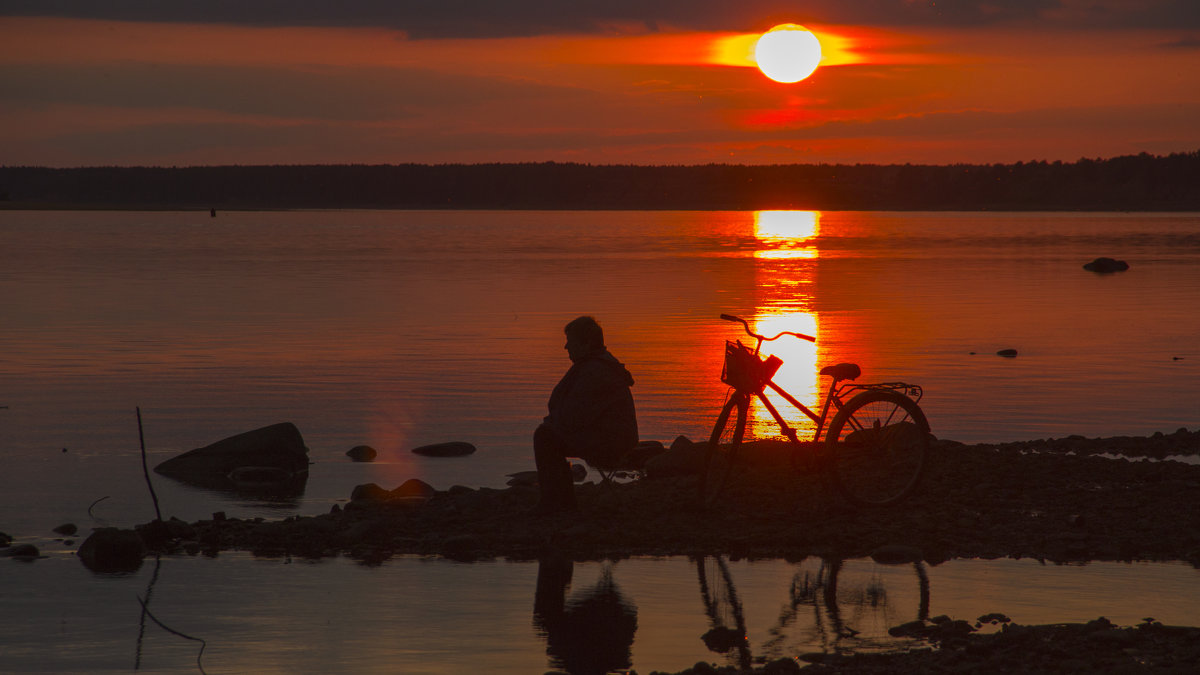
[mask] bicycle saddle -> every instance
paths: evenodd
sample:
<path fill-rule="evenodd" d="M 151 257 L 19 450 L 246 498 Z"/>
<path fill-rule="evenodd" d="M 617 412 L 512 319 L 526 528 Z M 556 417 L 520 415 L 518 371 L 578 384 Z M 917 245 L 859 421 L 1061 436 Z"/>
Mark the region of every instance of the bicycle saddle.
<path fill-rule="evenodd" d="M 861 373 L 861 369 L 857 364 L 851 363 L 840 363 L 834 365 L 823 367 L 820 372 L 821 375 L 830 375 L 836 380 L 855 380 Z"/>

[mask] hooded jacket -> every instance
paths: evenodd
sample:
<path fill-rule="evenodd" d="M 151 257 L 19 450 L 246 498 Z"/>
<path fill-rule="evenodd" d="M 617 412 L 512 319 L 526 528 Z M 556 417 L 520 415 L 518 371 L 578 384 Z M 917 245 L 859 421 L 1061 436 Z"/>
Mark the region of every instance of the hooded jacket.
<path fill-rule="evenodd" d="M 567 445 L 572 454 L 594 464 L 612 465 L 637 444 L 639 438 L 634 403 L 630 388 L 634 382 L 632 375 L 606 348 L 600 348 L 576 360 L 553 390 L 548 402 L 549 413 L 544 421 Z"/>

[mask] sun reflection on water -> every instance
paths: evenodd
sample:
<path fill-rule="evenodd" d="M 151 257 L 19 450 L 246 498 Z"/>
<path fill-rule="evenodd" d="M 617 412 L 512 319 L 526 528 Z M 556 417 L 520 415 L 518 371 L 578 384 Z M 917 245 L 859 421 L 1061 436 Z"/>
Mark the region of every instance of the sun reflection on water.
<path fill-rule="evenodd" d="M 781 259 L 796 258 L 813 259 L 819 257 L 814 239 L 819 235 L 820 211 L 811 211 L 769 210 L 771 211 L 755 211 L 754 216 L 754 234 L 761 247 L 755 251 L 755 257 L 763 259 Z"/>
<path fill-rule="evenodd" d="M 786 330 L 818 337 L 816 344 L 790 336 L 762 344 L 762 355 L 773 354 L 785 361 L 773 381 L 811 409 L 818 413 L 818 348 L 820 340 L 818 315 L 813 309 L 813 300 L 805 287 L 813 282 L 814 269 L 810 262 L 818 258 L 819 252 L 815 242 L 819 232 L 821 214 L 817 211 L 759 211 L 754 213 L 754 235 L 759 244 L 754 257 L 762 262 L 756 265 L 756 308 L 751 324 L 755 332 L 770 337 Z M 808 433 L 814 428 L 812 420 L 769 390 L 767 395 L 789 425 Z M 751 422 L 755 433 L 772 434 L 777 427 L 769 412 L 760 405 L 754 405 Z"/>

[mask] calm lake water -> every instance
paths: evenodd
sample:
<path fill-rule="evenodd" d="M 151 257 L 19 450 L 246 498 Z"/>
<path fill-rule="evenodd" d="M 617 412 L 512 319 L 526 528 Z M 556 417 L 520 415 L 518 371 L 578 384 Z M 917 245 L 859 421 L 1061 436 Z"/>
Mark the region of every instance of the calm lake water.
<path fill-rule="evenodd" d="M 92 578 L 49 531 L 60 523 L 128 526 L 154 518 L 142 475 L 135 408 L 141 407 L 150 464 L 239 432 L 285 420 L 298 425 L 315 461 L 303 496 L 270 502 L 210 492 L 154 477 L 164 514 L 195 521 L 219 510 L 240 517 L 323 513 L 366 481 L 391 488 L 414 476 L 435 485 L 503 486 L 506 474 L 533 468 L 529 439 L 553 385 L 567 366 L 561 327 L 580 313 L 599 317 L 613 352 L 633 371 L 642 438 L 668 442 L 676 436 L 705 437 L 725 391 L 719 377 L 722 343 L 739 329 L 716 318 L 723 312 L 749 317 L 762 332 L 794 330 L 818 336 L 814 345 L 784 338 L 770 349 L 786 360 L 777 380 L 806 402 L 816 402 L 819 367 L 845 360 L 861 364 L 865 381 L 907 380 L 924 386 L 923 406 L 937 436 L 971 443 L 1062 436 L 1144 435 L 1200 426 L 1200 214 L 1054 213 L 283 211 L 279 212 L 0 212 L 0 449 L 0 530 L 58 553 L 29 565 L 0 565 L 0 598 L 33 614 L 41 632 L 0 634 L 0 661 L 38 670 L 38 655 L 68 640 L 98 648 L 97 660 L 47 670 L 129 669 L 135 633 L 116 626 L 141 614 L 133 595 L 146 592 L 153 563 L 128 578 Z M 530 624 L 537 564 L 466 565 L 403 559 L 369 570 L 341 561 L 291 565 L 223 555 L 219 560 L 163 560 L 155 598 L 176 584 L 180 597 L 161 601 L 163 614 L 204 620 L 177 630 L 253 641 L 205 651 L 205 670 L 218 673 L 218 649 L 230 649 L 229 670 L 292 670 L 353 657 L 349 671 L 394 670 L 401 661 L 448 673 L 473 653 L 520 652 L 512 673 L 547 667 L 546 647 Z M 682 669 L 708 654 L 697 637 L 707 629 L 691 560 L 621 561 L 611 578 L 640 608 L 633 654 L 662 653 L 664 662 L 634 660 L 637 668 Z M 1022 561 L 957 561 L 930 569 L 935 611 L 944 597 L 976 592 L 979 582 L 937 577 L 949 565 L 1005 565 Z M 1101 613 L 1159 611 L 1134 603 L 1115 577 L 1097 583 Z M 993 578 L 1004 590 L 977 612 L 1002 611 L 1025 623 L 1039 620 L 1000 601 L 1020 593 L 1025 571 Z M 254 622 L 202 589 L 234 579 L 222 592 L 268 596 Z M 195 669 L 188 642 L 161 632 L 155 639 L 180 641 L 153 656 L 154 670 Z M 407 622 L 443 637 L 480 634 L 478 649 L 430 646 L 393 626 Z M 471 457 L 435 460 L 410 454 L 415 446 L 452 439 L 478 446 Z M 1099 255 L 1128 260 L 1127 272 L 1098 276 L 1080 267 Z M 1151 577 L 1153 566 L 1093 566 L 1055 570 Z M 374 464 L 349 463 L 343 453 L 361 443 L 380 450 Z M 691 580 L 691 591 L 649 591 L 680 575 Z M 574 589 L 603 573 L 593 564 L 577 566 Z M 61 614 L 55 596 L 103 626 Z M 1200 586 L 1192 568 L 1166 567 L 1189 581 L 1192 598 Z M 772 594 L 786 596 L 788 585 L 771 576 Z M 764 595 L 770 619 L 780 602 Z"/>

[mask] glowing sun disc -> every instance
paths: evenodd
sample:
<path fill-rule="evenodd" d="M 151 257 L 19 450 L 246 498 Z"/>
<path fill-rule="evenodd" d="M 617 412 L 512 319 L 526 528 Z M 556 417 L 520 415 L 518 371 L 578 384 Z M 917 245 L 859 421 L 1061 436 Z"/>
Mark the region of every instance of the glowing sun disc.
<path fill-rule="evenodd" d="M 758 40 L 755 47 L 755 60 L 759 68 L 768 78 L 783 83 L 792 83 L 805 79 L 815 71 L 821 61 L 821 46 L 815 35 L 802 26 L 794 24 L 781 24 L 764 33 Z"/>

